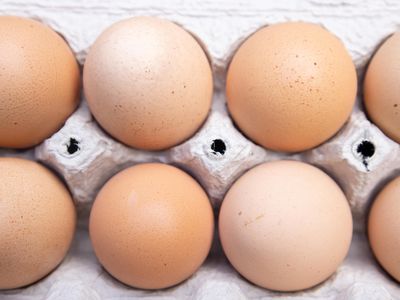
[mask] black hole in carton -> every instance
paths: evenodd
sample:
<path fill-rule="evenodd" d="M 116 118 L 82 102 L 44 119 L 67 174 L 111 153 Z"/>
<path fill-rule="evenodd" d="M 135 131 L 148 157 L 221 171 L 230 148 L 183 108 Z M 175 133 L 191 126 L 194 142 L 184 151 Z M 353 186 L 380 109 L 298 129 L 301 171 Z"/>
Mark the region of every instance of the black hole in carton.
<path fill-rule="evenodd" d="M 78 142 L 75 138 L 70 138 L 69 143 L 65 146 L 67 146 L 67 149 L 68 153 L 72 155 L 73 154 L 80 150 L 79 144 L 79 140 Z"/>
<path fill-rule="evenodd" d="M 226 151 L 226 145 L 224 141 L 220 139 L 214 139 L 211 145 L 211 149 L 213 154 L 216 155 L 221 154 L 219 155 L 224 155 Z"/>
<path fill-rule="evenodd" d="M 369 158 L 373 156 L 375 152 L 375 147 L 373 143 L 369 141 L 365 140 L 364 139 L 357 147 L 357 152 L 364 158 Z"/>

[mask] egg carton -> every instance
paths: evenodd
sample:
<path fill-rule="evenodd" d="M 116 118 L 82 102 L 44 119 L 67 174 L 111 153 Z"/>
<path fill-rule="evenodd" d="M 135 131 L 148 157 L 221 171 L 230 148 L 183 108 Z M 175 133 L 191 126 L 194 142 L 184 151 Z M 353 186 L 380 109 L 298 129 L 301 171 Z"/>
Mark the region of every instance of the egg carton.
<path fill-rule="evenodd" d="M 0 299 L 47 299 L 88 299 L 135 299 L 143 297 L 150 299 L 275 299 L 400 299 L 400 286 L 379 267 L 372 256 L 365 234 L 365 223 L 371 201 L 384 184 L 400 173 L 400 147 L 367 119 L 362 104 L 362 83 L 367 63 L 381 42 L 400 27 L 400 2 L 395 0 L 291 1 L 249 1 L 239 0 L 209 1 L 196 0 L 184 1 L 129 0 L 97 1 L 62 0 L 58 1 L 42 0 L 2 0 L 0 4 L 0 13 L 30 17 L 49 25 L 63 36 L 72 48 L 80 64 L 83 65 L 89 47 L 103 30 L 116 21 L 134 16 L 145 15 L 159 16 L 180 24 L 197 38 L 210 58 L 214 76 L 214 96 L 212 109 L 202 128 L 191 138 L 182 144 L 165 151 L 157 152 L 142 151 L 130 148 L 116 141 L 101 129 L 91 115 L 83 95 L 80 106 L 60 130 L 35 148 L 22 151 L 0 150 L 0 156 L 20 156 L 38 160 L 55 170 L 66 182 L 74 198 L 79 214 L 78 228 L 71 250 L 60 266 L 46 278 L 26 288 L 0 292 Z M 334 178 L 344 191 L 351 206 L 354 222 L 354 234 L 349 254 L 336 273 L 323 283 L 311 289 L 295 293 L 283 293 L 273 292 L 254 286 L 235 272 L 226 259 L 216 236 L 210 255 L 203 266 L 190 279 L 175 287 L 158 291 L 146 291 L 130 288 L 118 282 L 102 269 L 93 252 L 87 232 L 88 217 L 91 205 L 100 187 L 114 174 L 128 166 L 143 162 L 157 161 L 176 165 L 193 175 L 208 192 L 216 213 L 226 192 L 234 181 L 247 170 L 260 163 L 280 159 L 300 160 L 319 166 Z M 350 53 L 356 66 L 360 85 L 356 104 L 349 120 L 337 134 L 319 147 L 298 154 L 286 154 L 267 150 L 251 142 L 235 127 L 226 109 L 224 88 L 227 67 L 238 46 L 252 33 L 263 26 L 289 20 L 301 20 L 320 24 L 341 39 Z"/>

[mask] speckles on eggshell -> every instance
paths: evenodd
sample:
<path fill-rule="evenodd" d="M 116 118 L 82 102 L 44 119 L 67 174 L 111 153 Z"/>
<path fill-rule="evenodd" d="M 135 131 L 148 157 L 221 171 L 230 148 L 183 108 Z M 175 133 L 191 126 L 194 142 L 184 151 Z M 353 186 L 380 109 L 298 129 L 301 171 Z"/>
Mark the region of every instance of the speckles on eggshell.
<path fill-rule="evenodd" d="M 297 152 L 317 146 L 335 134 L 345 122 L 351 113 L 355 100 L 357 85 L 357 79 L 355 69 L 350 57 L 343 45 L 337 38 L 318 25 L 299 22 L 287 22 L 262 28 L 247 39 L 237 51 L 232 60 L 228 70 L 226 88 L 228 109 L 239 128 L 251 139 L 257 143 L 269 149 L 287 152 Z M 335 48 L 335 56 L 330 52 L 328 48 Z"/>
<path fill-rule="evenodd" d="M 213 84 L 211 70 L 207 57 L 199 44 L 189 33 L 179 26 L 171 22 L 153 17 L 137 17 L 121 21 L 116 23 L 102 33 L 91 48 L 86 59 L 84 71 L 84 88 L 90 109 L 102 127 L 115 138 L 132 147 L 148 150 L 162 150 L 183 142 L 197 131 L 207 116 L 211 105 Z M 124 108 L 116 110 L 112 108 L 115 102 L 122 104 Z M 139 127 L 133 123 L 127 131 L 126 126 L 132 119 L 136 120 Z M 114 62 L 123 62 L 116 70 Z M 107 60 L 102 59 L 107 55 Z M 114 113 L 110 114 L 111 109 Z"/>
<path fill-rule="evenodd" d="M 0 266 L 0 289 L 5 289 L 21 287 L 33 283 L 46 275 L 59 264 L 66 254 L 72 240 L 75 229 L 76 217 L 74 205 L 70 195 L 66 188 L 57 177 L 44 167 L 35 162 L 21 159 L 2 157 L 0 161 L 0 196 L 1 200 L 0 220 L 8 220 L 2 226 L 0 233 Z"/>

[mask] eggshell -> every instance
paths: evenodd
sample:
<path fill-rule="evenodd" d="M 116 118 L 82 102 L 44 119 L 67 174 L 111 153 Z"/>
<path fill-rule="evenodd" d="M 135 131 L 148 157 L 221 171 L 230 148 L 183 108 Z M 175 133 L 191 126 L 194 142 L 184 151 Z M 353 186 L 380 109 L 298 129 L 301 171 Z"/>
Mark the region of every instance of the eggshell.
<path fill-rule="evenodd" d="M 312 148 L 322 143 L 334 135 L 348 119 L 355 101 L 357 82 L 355 68 L 349 55 L 340 40 L 320 26 L 301 22 L 288 22 L 262 28 L 247 39 L 236 52 L 229 67 L 226 86 L 227 102 L 230 113 L 237 125 L 250 139 L 267 148 L 278 151 L 295 152 Z"/>
<path fill-rule="evenodd" d="M 67 118 L 75 109 L 78 103 L 79 83 L 80 78 L 78 66 L 72 52 L 62 37 L 48 27 L 36 21 L 18 17 L 0 16 L 0 147 L 15 148 L 24 148 L 34 146 L 50 136 L 60 128 Z"/>
<path fill-rule="evenodd" d="M 115 277 L 124 283 L 138 288 L 153 289 L 165 288 L 179 283 L 193 274 L 205 260 L 211 246 L 214 224 L 213 213 L 207 195 L 196 181 L 184 172 L 172 166 L 156 163 L 138 165 L 124 170 L 109 180 L 99 193 L 96 199 L 90 215 L 90 235 L 96 255 L 105 269 Z"/>
<path fill-rule="evenodd" d="M 32 283 L 40 279 L 49 273 L 62 261 L 70 246 L 75 231 L 76 217 L 75 209 L 69 192 L 60 180 L 50 171 L 36 162 L 22 159 L 1 157 L 0 162 L 0 289 L 7 289 L 18 288 Z"/>
<path fill-rule="evenodd" d="M 400 220 L 399 216 L 400 208 L 400 177 L 398 177 L 385 186 L 383 189 L 378 195 L 372 205 L 368 222 L 368 233 L 370 245 L 375 256 L 382 267 L 392 276 L 398 281 L 400 282 Z"/>
<path fill-rule="evenodd" d="M 281 291 L 293 291 L 305 289 L 317 285 L 333 274 L 348 253 L 352 235 L 352 220 L 350 208 L 342 191 L 332 179 L 319 169 L 304 163 L 292 161 L 277 161 L 262 164 L 252 169 L 239 178 L 228 192 L 222 204 L 219 219 L 219 232 L 224 252 L 235 269 L 248 280 L 264 288 Z"/>
<path fill-rule="evenodd" d="M 365 78 L 364 85 L 364 102 L 367 113 L 371 120 L 388 136 L 400 144 L 400 87 L 399 83 L 400 79 L 400 33 L 396 33 L 386 40 L 373 57 L 368 67 Z"/>
<path fill-rule="evenodd" d="M 193 135 L 205 120 L 210 108 L 213 87 L 210 65 L 203 50 L 193 36 L 174 23 L 152 17 L 134 17 L 114 24 L 101 34 L 89 51 L 84 67 L 84 90 L 92 113 L 103 128 L 115 138 L 132 147 L 150 150 L 158 150 L 171 147 L 184 141 Z"/>

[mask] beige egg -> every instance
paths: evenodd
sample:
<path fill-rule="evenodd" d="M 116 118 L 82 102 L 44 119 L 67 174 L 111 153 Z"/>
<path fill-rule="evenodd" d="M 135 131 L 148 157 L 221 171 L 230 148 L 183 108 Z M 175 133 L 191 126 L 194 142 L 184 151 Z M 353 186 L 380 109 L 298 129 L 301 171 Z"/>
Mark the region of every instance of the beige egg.
<path fill-rule="evenodd" d="M 8 289 L 17 288 L 28 285 L 42 278 L 49 273 L 62 261 L 68 250 L 74 235 L 76 220 L 75 208 L 70 195 L 63 183 L 51 172 L 40 164 L 29 160 L 3 157 L 0 161 L 0 289 Z"/>
<path fill-rule="evenodd" d="M 400 87 L 399 83 L 400 79 L 400 33 L 396 33 L 387 39 L 374 55 L 368 67 L 365 78 L 364 85 L 364 102 L 367 113 L 371 120 L 389 137 L 400 144 Z"/>
<path fill-rule="evenodd" d="M 383 189 L 377 196 L 372 205 L 368 221 L 368 233 L 370 245 L 375 256 L 382 267 L 395 279 L 400 282 L 400 220 L 399 216 L 400 206 L 400 177 L 398 177 L 386 185 Z"/>
<path fill-rule="evenodd" d="M 342 191 L 330 177 L 320 170 L 308 164 L 292 161 L 278 161 L 259 165 L 247 172 L 235 182 L 228 192 L 222 204 L 219 219 L 219 233 L 224 252 L 235 269 L 244 277 L 255 284 L 268 289 L 280 291 L 297 291 L 317 285 L 333 274 L 348 253 L 352 235 L 352 217 L 348 203 Z"/>
<path fill-rule="evenodd" d="M 226 92 L 228 108 L 232 117 L 238 126 L 251 140 L 269 149 L 288 152 L 296 152 L 312 148 L 322 143 L 334 135 L 348 119 L 354 105 L 357 87 L 357 77 L 351 58 L 340 40 L 320 26 L 301 22 L 289 22 L 262 28 L 249 37 L 239 48 L 233 58 L 228 70 Z"/>
<path fill-rule="evenodd" d="M 79 101 L 80 78 L 78 65 L 71 50 L 61 36 L 45 25 L 33 20 L 18 17 L 0 16 L 0 147 L 13 148 L 26 148 L 36 145 L 56 132 L 63 124 L 67 118 L 75 109 Z"/>
<path fill-rule="evenodd" d="M 183 142 L 195 133 L 207 117 L 211 104 L 213 84 L 211 70 L 206 54 L 193 36 L 179 26 L 171 22 L 153 17 L 137 17 L 115 23 L 101 34 L 89 51 L 84 67 L 84 90 L 92 113 L 101 126 L 116 139 L 132 147 L 150 150 L 159 150 L 168 148 Z"/>
<path fill-rule="evenodd" d="M 213 212 L 206 193 L 194 179 L 184 172 L 172 166 L 156 163 L 148 163 L 128 168 L 111 178 L 101 190 L 96 199 L 90 215 L 90 235 L 95 252 L 100 262 L 107 271 L 116 278 L 126 284 L 134 287 L 148 289 L 157 289 L 169 287 L 178 284 L 192 275 L 200 266 L 207 256 L 211 246 L 213 234 L 214 222 Z"/>

